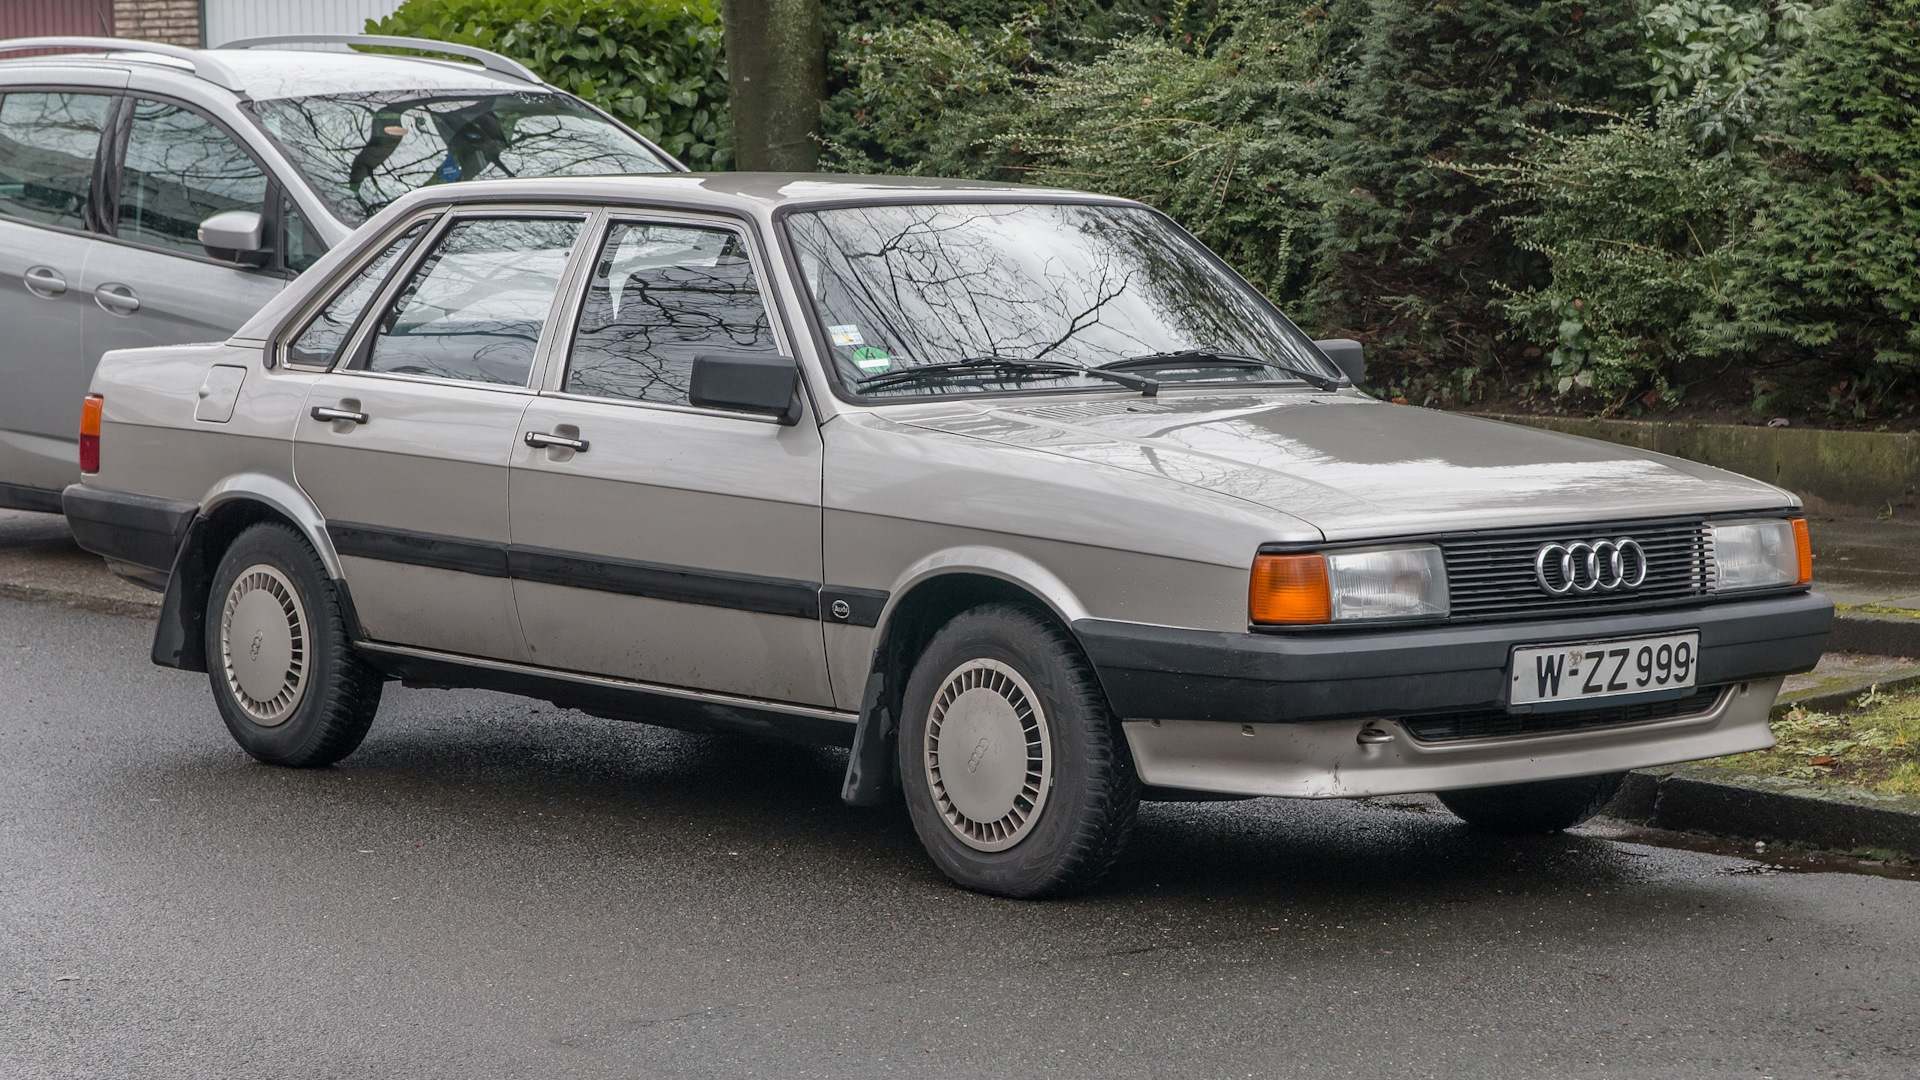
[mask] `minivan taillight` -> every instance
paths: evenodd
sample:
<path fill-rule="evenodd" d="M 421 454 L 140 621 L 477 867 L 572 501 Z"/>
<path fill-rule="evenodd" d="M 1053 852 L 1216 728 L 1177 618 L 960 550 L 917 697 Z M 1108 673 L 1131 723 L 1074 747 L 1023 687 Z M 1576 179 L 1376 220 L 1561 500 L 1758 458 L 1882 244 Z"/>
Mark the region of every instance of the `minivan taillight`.
<path fill-rule="evenodd" d="M 84 401 L 79 436 L 79 460 L 81 472 L 85 474 L 98 474 L 100 467 L 100 439 L 104 398 L 97 394 L 89 394 Z"/>

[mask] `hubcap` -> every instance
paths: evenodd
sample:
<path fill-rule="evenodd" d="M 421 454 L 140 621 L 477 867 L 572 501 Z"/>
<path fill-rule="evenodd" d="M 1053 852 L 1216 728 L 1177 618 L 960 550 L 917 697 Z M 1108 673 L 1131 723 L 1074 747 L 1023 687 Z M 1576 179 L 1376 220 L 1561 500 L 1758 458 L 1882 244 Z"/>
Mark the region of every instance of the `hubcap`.
<path fill-rule="evenodd" d="M 223 608 L 220 637 L 224 675 L 235 700 L 252 721 L 263 726 L 276 726 L 285 721 L 304 697 L 309 647 L 304 609 L 290 581 L 275 567 L 258 563 L 244 570 L 230 589 Z"/>
<path fill-rule="evenodd" d="M 1038 820 L 1051 786 L 1051 759 L 1047 721 L 1038 699 L 1024 679 L 1008 665 L 989 659 L 975 659 L 959 666 L 945 678 L 930 707 L 926 732 L 926 773 L 935 803 L 946 825 L 964 844 L 981 851 L 1003 851 L 1023 839 Z"/>

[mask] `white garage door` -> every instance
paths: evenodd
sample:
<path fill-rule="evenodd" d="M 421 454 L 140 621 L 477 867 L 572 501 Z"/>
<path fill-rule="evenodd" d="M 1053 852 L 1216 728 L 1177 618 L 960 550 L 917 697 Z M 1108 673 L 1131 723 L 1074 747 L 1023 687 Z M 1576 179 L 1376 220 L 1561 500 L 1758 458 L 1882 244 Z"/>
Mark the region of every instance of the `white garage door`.
<path fill-rule="evenodd" d="M 204 0 L 206 42 L 211 47 L 242 38 L 301 33 L 363 33 L 367 19 L 385 17 L 398 8 L 400 0 Z"/>

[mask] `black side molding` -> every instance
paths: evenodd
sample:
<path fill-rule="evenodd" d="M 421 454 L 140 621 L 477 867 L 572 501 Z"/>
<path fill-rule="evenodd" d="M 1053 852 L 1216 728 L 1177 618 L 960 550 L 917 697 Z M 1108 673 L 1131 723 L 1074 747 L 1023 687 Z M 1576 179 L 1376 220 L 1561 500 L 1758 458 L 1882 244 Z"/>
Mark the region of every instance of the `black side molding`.
<path fill-rule="evenodd" d="M 62 493 L 58 491 L 7 483 L 0 483 L 0 508 L 52 513 L 63 513 Z"/>
<path fill-rule="evenodd" d="M 517 579 L 619 594 L 816 620 L 820 616 L 820 586 L 810 582 L 584 555 L 550 549 L 513 545 L 508 554 L 509 575 Z"/>
<path fill-rule="evenodd" d="M 507 544 L 347 522 L 329 522 L 327 531 L 336 551 L 340 555 L 457 571 L 491 577 L 508 577 Z"/>
<path fill-rule="evenodd" d="M 199 508 L 196 504 L 84 486 L 78 483 L 65 489 L 61 503 L 76 541 L 82 548 L 106 558 L 157 571 L 166 571 L 174 565 L 175 557 Z"/>

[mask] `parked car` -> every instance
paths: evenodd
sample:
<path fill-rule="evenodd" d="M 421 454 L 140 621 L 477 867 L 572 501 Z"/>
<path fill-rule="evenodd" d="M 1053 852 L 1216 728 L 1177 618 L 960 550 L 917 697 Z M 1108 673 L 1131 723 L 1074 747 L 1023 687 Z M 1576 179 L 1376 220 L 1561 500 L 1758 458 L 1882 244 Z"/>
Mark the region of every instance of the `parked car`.
<path fill-rule="evenodd" d="M 0 41 L 0 55 L 55 47 L 96 51 L 0 60 L 0 327 L 0 506 L 58 512 L 60 490 L 78 478 L 74 408 L 99 357 L 106 349 L 225 339 L 297 275 L 393 198 L 417 187 L 498 176 L 675 171 L 683 166 L 610 116 L 541 82 L 526 67 L 482 50 L 405 39 L 310 35 L 201 50 L 113 39 L 43 38 Z M 402 45 L 481 61 L 479 65 L 430 59 L 265 47 L 315 42 Z"/>
<path fill-rule="evenodd" d="M 1120 852 L 1143 793 L 1335 798 L 1433 791 L 1468 822 L 1496 829 L 1549 831 L 1579 822 L 1613 792 L 1627 769 L 1769 747 L 1768 713 L 1784 675 L 1813 666 L 1831 629 L 1831 603 L 1808 590 L 1811 554 L 1795 497 L 1761 482 L 1648 452 L 1377 400 L 1362 392 L 1359 347 L 1312 340 L 1170 219 L 1129 201 L 1016 186 L 906 179 L 736 174 L 473 183 L 404 195 L 222 344 L 111 352 L 99 365 L 81 434 L 86 476 L 65 498 L 78 541 L 131 573 L 166 577 L 153 660 L 209 675 L 217 710 L 242 748 L 264 762 L 311 767 L 341 760 L 369 731 L 384 682 L 505 689 L 605 716 L 850 746 L 844 798 L 868 805 L 902 794 L 932 860 L 960 885 L 1010 896 L 1044 896 L 1095 880 Z"/>

